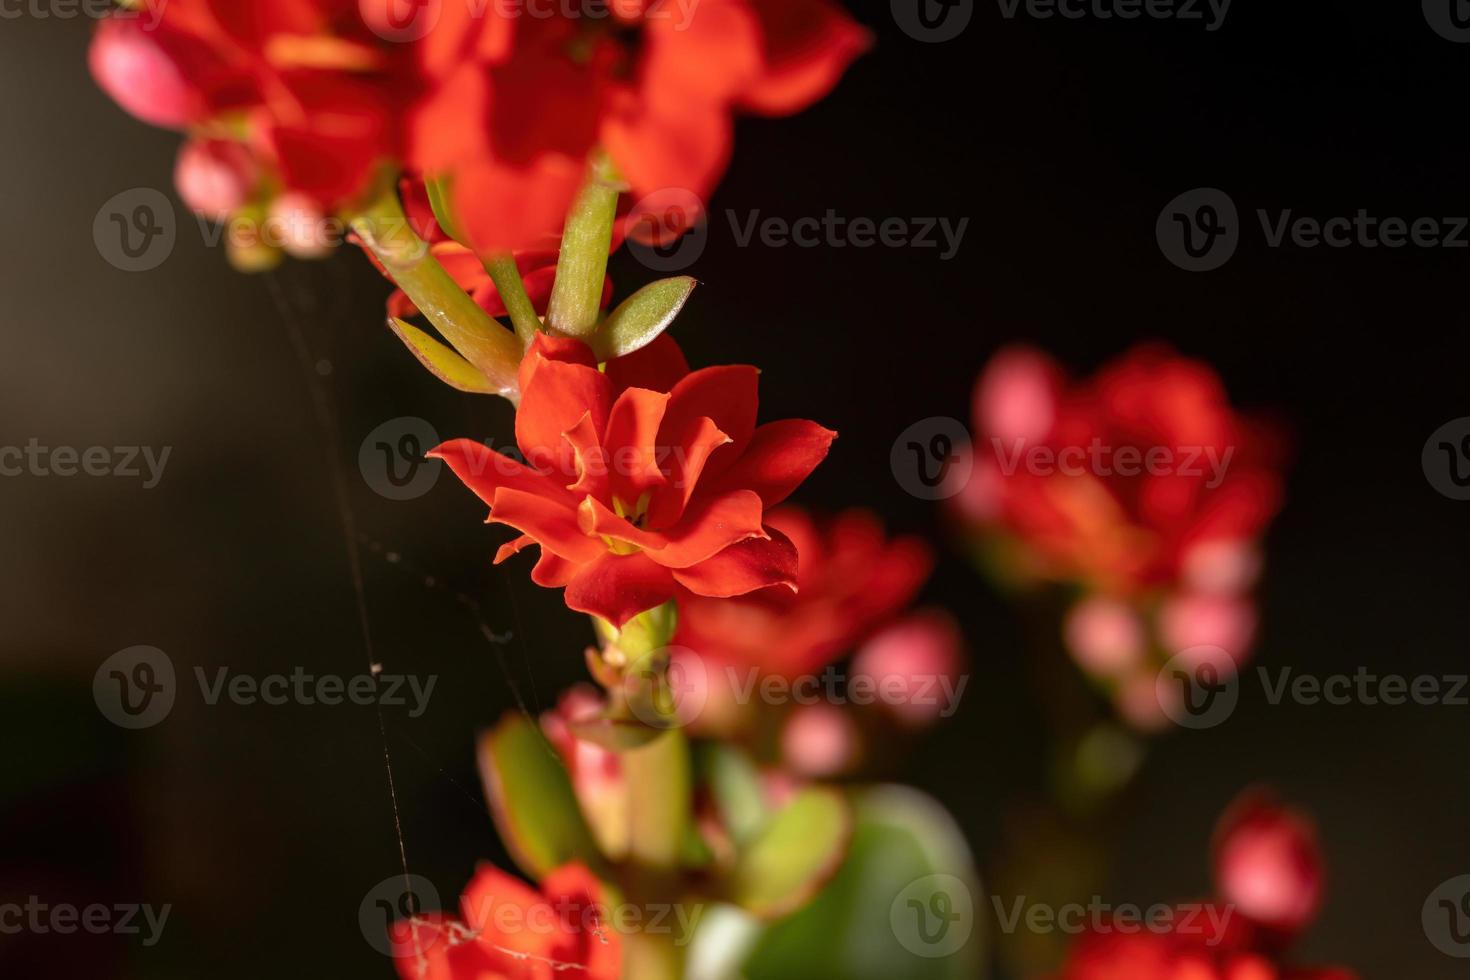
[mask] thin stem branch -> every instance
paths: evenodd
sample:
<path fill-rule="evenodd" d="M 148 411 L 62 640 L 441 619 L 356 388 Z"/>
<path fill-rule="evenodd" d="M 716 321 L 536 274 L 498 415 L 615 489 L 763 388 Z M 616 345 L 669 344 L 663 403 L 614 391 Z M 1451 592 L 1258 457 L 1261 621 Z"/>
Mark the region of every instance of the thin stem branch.
<path fill-rule="evenodd" d="M 507 254 L 485 260 L 484 267 L 494 283 L 497 291 L 508 312 L 516 333 L 523 348 L 529 347 L 538 331 L 543 327 L 527 292 L 514 258 Z"/>
<path fill-rule="evenodd" d="M 517 370 L 522 351 L 520 343 L 473 300 L 433 256 L 427 244 L 412 230 L 394 191 L 390 189 L 349 219 L 352 227 L 379 260 L 391 278 L 455 349 L 480 370 L 503 397 L 518 401 Z"/>

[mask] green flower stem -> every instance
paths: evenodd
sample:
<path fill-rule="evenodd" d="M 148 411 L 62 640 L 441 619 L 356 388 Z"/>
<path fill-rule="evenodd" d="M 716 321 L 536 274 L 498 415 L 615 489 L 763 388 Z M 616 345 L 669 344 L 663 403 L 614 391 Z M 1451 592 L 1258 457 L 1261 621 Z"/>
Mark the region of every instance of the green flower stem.
<path fill-rule="evenodd" d="M 528 295 L 514 258 L 509 253 L 486 260 L 484 266 L 509 314 L 517 336 L 523 348 L 529 347 L 542 324 Z"/>
<path fill-rule="evenodd" d="M 453 279 L 410 226 L 395 193 L 390 189 L 349 219 L 352 228 L 377 257 L 391 278 L 451 345 L 485 375 L 498 393 L 514 402 L 518 400 L 517 371 L 522 352 L 520 341 L 489 315 Z"/>
<path fill-rule="evenodd" d="M 619 183 L 610 163 L 601 156 L 590 165 L 587 179 L 568 213 L 562 238 L 555 280 L 548 310 L 547 323 L 555 331 L 563 335 L 586 338 L 595 330 L 599 317 L 607 263 L 619 193 Z"/>
<path fill-rule="evenodd" d="M 648 744 L 621 754 L 630 811 L 628 871 L 624 884 L 629 902 L 645 907 L 681 901 L 680 858 L 690 829 L 692 806 L 691 764 L 688 740 L 680 729 L 671 727 Z M 671 603 L 642 613 L 618 632 L 605 623 L 598 623 L 600 632 L 626 657 L 625 671 L 629 677 L 660 669 L 675 626 L 675 613 Z M 683 974 L 684 951 L 671 932 L 634 931 L 624 935 L 625 976 L 646 980 L 678 980 Z"/>

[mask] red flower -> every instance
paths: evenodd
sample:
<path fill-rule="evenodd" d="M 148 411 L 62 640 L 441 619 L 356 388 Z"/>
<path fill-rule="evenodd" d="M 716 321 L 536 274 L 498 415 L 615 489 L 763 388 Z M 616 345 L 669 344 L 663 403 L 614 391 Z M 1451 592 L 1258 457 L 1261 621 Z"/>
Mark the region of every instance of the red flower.
<path fill-rule="evenodd" d="M 986 528 L 1000 531 L 1022 545 L 1018 559 L 1026 575 L 1054 580 L 1078 580 L 1116 595 L 1216 578 L 1213 557 L 1237 553 L 1259 535 L 1280 505 L 1277 439 L 1269 429 L 1243 418 L 1231 408 L 1218 376 L 1206 365 L 1157 346 L 1143 346 L 1114 361 L 1085 383 L 1068 384 L 1055 364 L 1041 352 L 1014 348 L 997 354 L 981 378 L 975 394 L 976 471 L 960 503 L 965 517 Z"/>
<path fill-rule="evenodd" d="M 601 884 L 582 865 L 568 864 L 547 875 L 539 892 L 516 878 L 488 865 L 480 867 L 461 899 L 463 922 L 457 922 L 437 913 L 396 923 L 390 929 L 390 941 L 399 976 L 405 980 L 550 980 L 571 970 L 575 976 L 596 980 L 616 980 L 621 974 L 621 939 L 607 919 L 609 910 Z"/>
<path fill-rule="evenodd" d="M 568 607 L 602 617 L 617 626 L 685 590 L 702 596 L 729 597 L 771 586 L 796 587 L 797 552 L 789 538 L 765 524 L 765 510 L 787 496 L 825 456 L 835 433 L 806 420 L 785 420 L 756 427 L 757 369 L 747 366 L 711 367 L 690 373 L 678 347 L 666 337 L 599 370 L 590 349 L 579 341 L 540 335 L 527 353 L 520 370 L 521 405 L 516 417 L 516 440 L 527 462 L 518 462 L 465 438 L 447 443 L 433 451 L 491 508 L 490 523 L 506 523 L 523 533 L 496 553 L 497 563 L 535 543 L 542 547 L 532 580 L 546 587 L 565 587 Z"/>
<path fill-rule="evenodd" d="M 677 644 L 691 648 L 712 665 L 759 668 L 767 674 L 794 677 L 814 672 L 846 652 L 908 604 L 931 570 L 932 560 L 927 547 L 915 537 L 886 538 L 875 515 L 852 509 L 819 527 L 803 510 L 787 506 L 767 516 L 767 522 L 795 543 L 800 556 L 797 593 L 787 589 L 766 589 L 737 600 L 714 602 L 689 595 L 681 604 Z"/>
<path fill-rule="evenodd" d="M 453 175 L 457 218 L 470 243 L 484 253 L 534 246 L 555 234 L 581 181 L 587 156 L 600 145 L 636 196 L 675 186 L 705 200 L 727 164 L 731 150 L 732 113 L 738 109 L 777 116 L 798 111 L 829 91 L 847 65 L 868 44 L 867 34 L 825 0 L 706 0 L 687 6 L 630 1 L 612 5 L 615 17 L 519 19 L 512 29 L 502 18 L 488 17 L 472 23 L 459 15 L 457 2 L 446 6 L 454 14 L 435 31 L 434 47 L 461 53 L 459 58 L 432 57 L 439 83 L 414 111 L 408 162 L 425 175 Z"/>
<path fill-rule="evenodd" d="M 1314 824 L 1305 814 L 1281 807 L 1268 792 L 1258 791 L 1243 795 L 1228 811 L 1217 828 L 1214 849 L 1215 878 L 1220 895 L 1251 920 L 1290 938 L 1315 918 L 1321 901 L 1323 864 Z"/>
<path fill-rule="evenodd" d="M 1054 980 L 1356 980 L 1354 972 L 1340 968 L 1296 968 L 1283 966 L 1260 954 L 1232 946 L 1228 941 L 1214 946 L 1208 944 L 1203 934 L 1182 936 L 1174 932 L 1123 932 L 1112 930 L 1087 934 L 1075 944 L 1064 967 Z M 1195 909 L 1181 910 L 1178 920 L 1195 920 Z"/>

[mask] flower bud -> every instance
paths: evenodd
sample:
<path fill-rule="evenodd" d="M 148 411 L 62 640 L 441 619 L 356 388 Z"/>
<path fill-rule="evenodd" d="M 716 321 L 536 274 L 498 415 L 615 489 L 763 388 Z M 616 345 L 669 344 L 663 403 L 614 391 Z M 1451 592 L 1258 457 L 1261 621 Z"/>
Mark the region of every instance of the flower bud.
<path fill-rule="evenodd" d="M 1127 604 L 1118 600 L 1099 596 L 1085 599 L 1069 611 L 1064 628 L 1066 643 L 1073 657 L 1082 668 L 1090 674 L 1103 677 L 1116 677 L 1130 672 L 1141 663 L 1145 653 L 1146 639 L 1144 626 L 1136 612 Z"/>
<path fill-rule="evenodd" d="M 248 202 L 258 177 L 258 169 L 248 150 L 237 142 L 213 139 L 191 139 L 181 149 L 175 167 L 175 184 L 180 197 L 191 210 L 214 221 L 223 221 Z"/>
<path fill-rule="evenodd" d="M 853 663 L 853 678 L 867 677 L 879 695 L 880 703 L 905 724 L 916 728 L 928 725 L 953 712 L 955 705 L 947 703 L 946 694 L 957 697 L 961 689 L 955 683 L 963 667 L 959 629 L 948 616 L 937 612 L 926 612 L 911 616 L 887 628 L 864 644 Z"/>
<path fill-rule="evenodd" d="M 173 42 L 161 31 L 148 29 L 140 17 L 110 17 L 99 24 L 89 49 L 89 67 L 97 83 L 126 111 L 145 122 L 165 128 L 182 128 L 204 116 L 204 98 L 186 74 L 183 43 Z"/>
<path fill-rule="evenodd" d="M 847 712 L 831 704 L 815 704 L 798 708 L 790 717 L 781 735 L 782 752 L 788 766 L 798 774 L 813 778 L 823 778 L 837 775 L 849 769 L 857 759 L 858 735 L 853 721 Z"/>
<path fill-rule="evenodd" d="M 1269 793 L 1254 790 L 1241 797 L 1222 818 L 1215 834 L 1214 869 L 1219 894 L 1243 915 L 1261 925 L 1294 935 L 1314 918 L 1319 907 L 1322 885 L 1322 859 L 1314 825 L 1304 814 L 1280 806 Z"/>
<path fill-rule="evenodd" d="M 1179 595 L 1168 599 L 1159 612 L 1159 631 L 1161 640 L 1170 656 L 1196 647 L 1218 647 L 1229 653 L 1236 664 L 1246 661 L 1256 626 L 1256 612 L 1250 600 L 1223 596 L 1199 595 Z"/>
<path fill-rule="evenodd" d="M 300 259 L 320 259 L 331 253 L 335 244 L 328 218 L 318 203 L 308 195 L 297 193 L 286 193 L 272 201 L 268 222 L 270 242 L 282 248 L 289 254 Z"/>

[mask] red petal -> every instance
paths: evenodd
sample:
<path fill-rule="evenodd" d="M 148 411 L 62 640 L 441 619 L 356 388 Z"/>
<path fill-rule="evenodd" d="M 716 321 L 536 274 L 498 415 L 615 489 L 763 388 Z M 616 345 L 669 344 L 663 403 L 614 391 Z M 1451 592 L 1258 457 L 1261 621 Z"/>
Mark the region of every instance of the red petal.
<path fill-rule="evenodd" d="M 563 435 L 573 451 L 577 478 L 568 488 L 576 498 L 594 496 L 600 499 L 608 495 L 608 459 L 590 412 L 584 414 L 575 426 Z"/>
<path fill-rule="evenodd" d="M 678 111 L 657 114 L 642 106 L 629 106 L 608 116 L 602 126 L 603 143 L 619 170 L 629 182 L 635 195 L 642 196 L 661 190 L 675 189 L 689 192 L 704 203 L 728 164 L 733 141 L 731 116 L 723 106 L 698 104 L 686 106 Z"/>
<path fill-rule="evenodd" d="M 557 235 L 582 180 L 583 168 L 579 161 L 547 154 L 517 166 L 481 159 L 456 169 L 453 194 L 455 215 L 462 233 L 480 255 L 492 255 L 543 244 Z"/>
<path fill-rule="evenodd" d="M 728 365 L 701 369 L 690 374 L 679 382 L 672 391 L 660 440 L 663 444 L 678 445 L 678 437 L 689 431 L 690 421 L 707 416 L 730 438 L 732 444 L 715 452 L 705 466 L 705 478 L 711 478 L 736 460 L 754 431 L 758 404 L 758 370 L 746 365 Z"/>
<path fill-rule="evenodd" d="M 547 360 L 579 364 L 596 369 L 598 364 L 589 347 L 584 343 L 573 338 L 558 337 L 539 331 L 522 359 L 518 375 L 518 385 L 523 392 L 529 388 L 537 368 Z"/>
<path fill-rule="evenodd" d="M 600 881 L 583 865 L 573 863 L 555 869 L 543 879 L 542 888 L 547 899 L 558 909 L 563 909 L 562 918 L 570 933 L 566 942 L 557 948 L 554 958 L 563 962 L 574 962 L 586 967 L 585 980 L 619 980 L 622 974 L 622 955 L 620 934 L 604 919 L 590 917 L 593 909 L 605 914 L 610 908 Z"/>
<path fill-rule="evenodd" d="M 755 6 L 763 28 L 766 68 L 758 81 L 741 91 L 739 105 L 747 110 L 768 115 L 786 115 L 801 110 L 825 95 L 834 87 L 852 60 L 871 46 L 872 38 L 868 32 L 849 18 L 836 6 L 823 2 L 794 2 L 790 0 L 756 0 Z"/>
<path fill-rule="evenodd" d="M 534 907 L 545 903 L 544 897 L 525 882 L 490 865 L 482 864 L 461 897 L 462 914 L 466 925 L 479 933 L 476 939 L 479 944 L 545 957 L 550 953 L 554 934 L 541 929 L 526 928 L 526 922 L 544 921 L 547 915 Z M 523 914 L 513 917 L 503 914 L 506 907 L 517 908 Z M 512 928 L 498 928 L 499 924 L 508 922 Z"/>
<path fill-rule="evenodd" d="M 671 391 L 676 384 L 690 373 L 688 364 L 678 345 L 666 332 L 638 351 L 610 361 L 605 365 L 605 372 L 617 391 L 632 387 L 636 387 L 663 392 Z"/>
<path fill-rule="evenodd" d="M 763 538 L 767 536 L 761 522 L 763 510 L 759 496 L 749 490 L 739 490 L 716 497 L 698 497 L 675 527 L 658 535 L 666 542 L 663 547 L 649 551 L 649 556 L 660 564 L 673 569 L 685 569 L 705 561 L 735 544 L 750 538 Z"/>
<path fill-rule="evenodd" d="M 562 588 L 569 584 L 579 567 L 577 564 L 558 557 L 543 548 L 541 557 L 531 573 L 532 582 L 540 586 L 550 588 Z"/>
<path fill-rule="evenodd" d="M 682 586 L 699 595 L 720 598 L 742 595 L 773 585 L 783 585 L 795 591 L 797 570 L 797 553 L 791 542 L 778 532 L 768 528 L 770 540 L 754 538 L 732 545 L 713 557 L 693 567 L 674 571 L 673 575 Z"/>
<path fill-rule="evenodd" d="M 765 506 L 772 507 L 784 500 L 826 456 L 836 433 L 810 421 L 795 419 L 769 423 L 758 428 L 741 456 L 719 478 L 720 487 L 752 489 L 759 494 Z"/>
<path fill-rule="evenodd" d="M 507 524 L 534 538 L 543 548 L 574 562 L 587 562 L 605 552 L 605 545 L 601 541 L 587 536 L 578 527 L 575 510 L 561 502 L 539 495 L 502 487 L 495 493 L 489 522 Z"/>
<path fill-rule="evenodd" d="M 443 460 L 461 481 L 488 505 L 492 504 L 497 490 L 506 487 L 536 495 L 564 498 L 566 506 L 570 507 L 575 501 L 555 481 L 523 464 L 488 448 L 481 443 L 468 439 L 456 439 L 438 446 L 427 454 L 428 458 Z"/>
<path fill-rule="evenodd" d="M 577 510 L 578 525 L 584 534 L 591 536 L 603 536 L 647 550 L 662 548 L 666 544 L 662 536 L 640 529 L 624 518 L 619 516 L 600 501 L 589 496 L 580 503 Z"/>
<path fill-rule="evenodd" d="M 635 506 L 644 493 L 665 484 L 666 480 L 660 468 L 658 436 L 670 395 L 639 388 L 628 388 L 620 394 L 610 410 L 604 441 L 611 465 L 610 483 L 613 493 L 627 506 Z"/>
<path fill-rule="evenodd" d="M 538 543 L 530 535 L 523 535 L 503 545 L 498 549 L 493 564 L 500 564 L 527 547 Z"/>
<path fill-rule="evenodd" d="M 566 476 L 569 482 L 577 477 L 574 455 L 563 434 L 575 428 L 584 415 L 591 414 L 590 424 L 595 432 L 605 432 L 612 399 L 611 384 L 596 368 L 564 361 L 541 359 L 535 367 L 529 384 L 522 389 L 522 403 L 516 417 L 516 439 L 529 464 L 537 468 L 552 467 Z"/>
<path fill-rule="evenodd" d="M 675 593 L 674 579 L 670 572 L 652 561 L 643 553 L 621 556 L 605 552 L 601 557 L 580 567 L 566 590 L 565 601 L 572 610 L 599 616 L 620 628 L 631 618 L 672 598 Z"/>
<path fill-rule="evenodd" d="M 674 444 L 674 457 L 670 463 L 670 478 L 667 485 L 655 493 L 649 508 L 649 526 L 654 527 L 668 527 L 678 522 L 697 485 L 708 458 L 717 449 L 733 441 L 707 417 L 700 417 L 687 427 L 687 431 Z"/>

